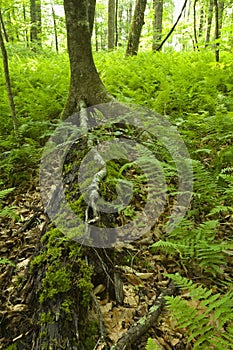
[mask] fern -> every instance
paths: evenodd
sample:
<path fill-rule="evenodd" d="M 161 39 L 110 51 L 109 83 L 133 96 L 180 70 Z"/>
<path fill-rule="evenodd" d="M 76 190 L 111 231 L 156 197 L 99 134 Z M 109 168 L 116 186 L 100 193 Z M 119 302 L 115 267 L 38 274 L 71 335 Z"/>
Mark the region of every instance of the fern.
<path fill-rule="evenodd" d="M 186 265 L 191 270 L 195 269 L 197 272 L 199 268 L 205 273 L 209 273 L 214 276 L 222 272 L 221 268 L 226 264 L 226 255 L 224 251 L 229 248 L 229 243 L 216 240 L 219 224 L 218 220 L 211 220 L 207 221 L 195 228 L 192 226 L 188 220 L 184 220 L 183 224 L 182 224 L 170 233 L 166 241 L 160 240 L 152 245 L 152 251 L 159 250 L 174 257 L 178 252 L 181 263 Z"/>
<path fill-rule="evenodd" d="M 158 346 L 152 338 L 148 338 L 147 344 L 146 346 L 146 350 L 161 350 L 161 347 Z"/>
<path fill-rule="evenodd" d="M 188 291 L 188 300 L 181 296 L 173 297 L 166 297 L 166 301 L 168 308 L 172 313 L 172 317 L 179 328 L 186 328 L 189 343 L 194 342 L 193 349 L 210 349 L 223 350 L 232 349 L 233 339 L 233 331 L 232 333 L 233 321 L 232 307 L 233 299 L 233 292 L 231 291 L 222 296 L 220 293 L 214 294 L 213 291 L 194 283 L 186 278 L 182 277 L 178 274 L 172 275 L 166 275 L 173 280 L 181 289 Z"/>
<path fill-rule="evenodd" d="M 9 264 L 7 265 L 15 266 L 15 264 L 10 260 L 6 258 L 1 258 L 0 260 L 0 264 L 4 265 Z"/>
<path fill-rule="evenodd" d="M 14 207 L 9 207 L 7 206 L 3 207 L 3 205 L 0 201 L 0 217 L 6 217 L 10 218 L 15 219 L 18 217 L 14 210 L 16 208 Z M 10 189 L 6 189 L 0 190 L 0 199 L 1 201 L 7 197 L 15 188 L 8 188 Z"/>
<path fill-rule="evenodd" d="M 0 190 L 0 200 L 1 200 L 7 197 L 9 193 L 10 194 L 15 188 L 10 188 L 6 189 Z"/>

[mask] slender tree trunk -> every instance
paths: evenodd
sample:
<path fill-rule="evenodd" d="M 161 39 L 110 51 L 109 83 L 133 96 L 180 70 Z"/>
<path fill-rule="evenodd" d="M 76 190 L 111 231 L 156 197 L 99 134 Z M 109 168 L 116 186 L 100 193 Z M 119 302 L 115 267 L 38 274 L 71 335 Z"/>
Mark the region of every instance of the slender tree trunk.
<path fill-rule="evenodd" d="M 203 5 L 201 5 L 200 14 L 200 19 L 199 26 L 198 37 L 201 38 L 203 36 L 204 22 L 205 17 Z"/>
<path fill-rule="evenodd" d="M 178 23 L 182 16 L 182 14 L 186 7 L 188 0 L 185 0 L 180 13 L 176 21 L 173 26 L 169 32 L 163 40 L 160 45 L 157 49 L 157 51 L 161 50 L 163 46 L 168 39 L 174 31 Z"/>
<path fill-rule="evenodd" d="M 114 49 L 114 45 L 115 27 L 115 0 L 108 0 L 108 50 L 112 50 Z"/>
<path fill-rule="evenodd" d="M 132 23 L 133 9 L 132 0 L 129 1 L 129 6 L 127 12 L 127 18 L 128 28 L 128 32 L 129 34 L 131 23 Z"/>
<path fill-rule="evenodd" d="M 25 4 L 22 5 L 23 11 L 23 16 L 25 27 L 26 27 L 24 31 L 25 41 L 26 41 L 26 45 L 29 46 L 29 41 L 28 30 L 26 26 L 27 24 L 27 20 L 26 11 Z"/>
<path fill-rule="evenodd" d="M 65 119 L 80 109 L 80 103 L 84 102 L 86 106 L 96 105 L 102 103 L 108 102 L 113 99 L 107 92 L 99 76 L 94 63 L 91 44 L 91 37 L 94 19 L 95 0 L 87 0 L 64 0 L 64 4 L 66 19 L 67 34 L 68 50 L 69 54 L 71 75 L 69 92 L 66 104 L 62 114 L 62 119 Z"/>
<path fill-rule="evenodd" d="M 214 0 L 215 10 L 215 41 L 216 39 L 215 48 L 215 54 L 216 62 L 219 62 L 220 58 L 220 52 L 219 48 L 220 44 L 219 41 L 220 37 L 219 22 L 219 15 L 218 0 Z"/>
<path fill-rule="evenodd" d="M 2 28 L 3 34 L 6 42 L 9 42 L 8 34 L 7 33 L 3 19 L 1 9 L 0 11 L 0 25 Z"/>
<path fill-rule="evenodd" d="M 57 28 L 56 15 L 55 13 L 53 4 L 51 4 L 52 15 L 53 19 L 54 32 L 55 44 L 57 54 L 59 52 L 58 37 Z"/>
<path fill-rule="evenodd" d="M 221 31 L 223 24 L 223 19 L 224 9 L 225 1 L 223 0 L 219 0 L 218 3 L 218 9 L 219 25 L 219 30 L 221 36 Z"/>
<path fill-rule="evenodd" d="M 209 45 L 210 39 L 211 28 L 213 16 L 214 4 L 214 0 L 209 0 L 209 4 L 207 20 L 206 36 L 205 41 L 205 47 L 207 47 Z"/>
<path fill-rule="evenodd" d="M 20 40 L 19 33 L 17 25 L 14 25 L 15 36 L 18 42 Z M 13 6 L 12 11 L 13 23 L 14 23 L 16 22 L 15 9 Z"/>
<path fill-rule="evenodd" d="M 7 53 L 4 42 L 2 32 L 2 27 L 0 24 L 0 48 L 1 48 L 3 64 L 5 77 L 6 84 L 8 97 L 9 103 L 10 108 L 12 116 L 14 131 L 16 136 L 17 136 L 18 130 L 18 123 L 15 106 L 14 101 L 14 99 L 11 85 L 9 69 L 8 62 L 8 58 Z"/>
<path fill-rule="evenodd" d="M 196 5 L 198 0 L 194 0 L 193 10 L 194 22 L 194 37 L 195 45 L 195 49 L 199 50 L 198 44 L 197 29 L 197 23 L 195 22 L 197 22 L 196 18 L 197 20 L 196 9 Z"/>
<path fill-rule="evenodd" d="M 114 0 L 116 1 L 115 6 L 115 47 L 119 46 L 118 45 L 119 34 L 118 31 L 118 6 L 119 8 L 118 4 L 119 6 L 118 0 Z"/>
<path fill-rule="evenodd" d="M 42 33 L 41 24 L 41 5 L 40 0 L 30 0 L 30 7 L 31 25 L 30 36 L 31 42 L 35 43 L 40 46 L 42 45 L 41 38 L 41 31 Z"/>
<path fill-rule="evenodd" d="M 126 55 L 131 55 L 129 56 L 137 55 L 142 27 L 144 23 L 144 16 L 147 0 L 137 0 L 135 8 L 131 26 L 129 34 L 128 44 L 127 46 Z"/>
<path fill-rule="evenodd" d="M 229 42 L 231 49 L 233 46 L 233 13 L 232 11 L 231 18 L 231 30 L 229 34 Z"/>
<path fill-rule="evenodd" d="M 124 28 L 123 17 L 123 6 L 119 6 L 118 11 L 118 43 L 122 38 L 122 34 L 124 29 L 122 28 Z"/>
<path fill-rule="evenodd" d="M 153 51 L 157 51 L 157 49 L 159 46 L 161 42 L 162 34 L 162 29 L 163 11 L 163 0 L 154 0 L 153 3 L 154 7 L 154 11 L 153 30 L 153 40 L 152 49 Z"/>

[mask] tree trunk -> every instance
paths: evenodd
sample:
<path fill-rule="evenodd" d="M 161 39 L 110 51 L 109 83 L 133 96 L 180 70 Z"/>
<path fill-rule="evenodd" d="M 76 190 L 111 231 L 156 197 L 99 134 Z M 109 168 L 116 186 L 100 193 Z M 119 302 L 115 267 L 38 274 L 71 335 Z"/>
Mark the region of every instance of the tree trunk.
<path fill-rule="evenodd" d="M 128 33 L 130 30 L 130 26 L 132 21 L 132 17 L 133 9 L 132 0 L 129 1 L 129 6 L 127 10 L 127 17 L 128 29 Z"/>
<path fill-rule="evenodd" d="M 36 44 L 40 46 L 42 45 L 41 36 L 42 29 L 41 28 L 41 4 L 40 0 L 30 0 L 30 9 L 31 23 L 30 38 L 31 42 Z"/>
<path fill-rule="evenodd" d="M 221 31 L 223 24 L 223 19 L 224 9 L 225 1 L 223 0 L 219 0 L 218 3 L 218 12 L 219 24 L 219 28 L 220 34 L 221 36 Z"/>
<path fill-rule="evenodd" d="M 9 42 L 8 34 L 7 33 L 3 19 L 1 9 L 0 11 L 0 25 L 2 28 L 3 34 L 6 42 Z"/>
<path fill-rule="evenodd" d="M 215 10 L 215 41 L 216 39 L 215 48 L 215 54 L 216 62 L 219 62 L 220 58 L 219 46 L 220 46 L 219 40 L 220 38 L 219 21 L 219 9 L 218 0 L 214 0 Z"/>
<path fill-rule="evenodd" d="M 54 30 L 55 44 L 56 51 L 57 53 L 59 52 L 58 37 L 57 28 L 56 15 L 55 13 L 53 4 L 51 4 L 51 6 L 53 21 Z"/>
<path fill-rule="evenodd" d="M 99 50 L 99 43 L 98 41 L 99 27 L 98 23 L 95 19 L 95 49 L 97 53 Z"/>
<path fill-rule="evenodd" d="M 115 47 L 119 46 L 118 45 L 119 34 L 118 31 L 118 6 L 119 8 L 118 0 L 116 0 L 115 9 Z"/>
<path fill-rule="evenodd" d="M 107 102 L 113 99 L 107 92 L 100 78 L 95 66 L 92 53 L 91 40 L 91 35 L 93 26 L 94 18 L 95 0 L 82 0 L 64 0 L 64 4 L 66 20 L 68 49 L 70 62 L 70 69 L 71 73 L 69 93 L 65 107 L 62 113 L 62 119 L 66 119 L 67 117 L 80 110 L 80 103 L 84 102 L 86 106 L 91 106 Z"/>
<path fill-rule="evenodd" d="M 211 28 L 213 16 L 214 4 L 214 0 L 210 0 L 209 3 L 208 13 L 207 20 L 206 36 L 205 43 L 205 47 L 207 47 L 209 45 L 210 39 Z"/>
<path fill-rule="evenodd" d="M 108 50 L 113 50 L 114 48 L 115 24 L 115 0 L 108 0 Z"/>
<path fill-rule="evenodd" d="M 197 31 L 196 16 L 197 18 L 196 13 L 196 4 L 198 0 L 194 0 L 193 10 L 194 22 L 194 29 L 193 27 L 194 31 L 194 37 L 195 45 L 194 49 L 195 49 L 199 50 L 198 43 Z"/>
<path fill-rule="evenodd" d="M 8 58 L 7 53 L 4 42 L 2 32 L 2 27 L 0 23 L 0 48 L 1 48 L 3 64 L 5 77 L 6 84 L 8 97 L 9 103 L 10 108 L 12 116 L 14 131 L 16 136 L 17 136 L 18 128 L 18 122 L 16 112 L 13 95 L 10 78 L 8 62 Z"/>
<path fill-rule="evenodd" d="M 144 14 L 146 6 L 147 0 L 137 0 L 135 8 L 132 22 L 129 34 L 128 44 L 127 46 L 126 55 L 132 56 L 137 54 L 139 46 L 139 42 L 141 33 L 142 27 L 144 23 Z"/>
<path fill-rule="evenodd" d="M 201 5 L 200 14 L 200 19 L 199 26 L 198 37 L 201 38 L 203 34 L 204 22 L 205 17 L 203 5 Z"/>
<path fill-rule="evenodd" d="M 157 51 L 161 50 L 163 46 L 170 36 L 171 36 L 175 29 L 178 23 L 182 16 L 182 14 L 184 11 L 186 7 L 188 0 L 185 0 L 180 13 L 176 21 L 173 26 L 169 32 L 163 40 L 157 49 Z"/>
<path fill-rule="evenodd" d="M 24 35 L 27 46 L 29 46 L 29 38 L 27 26 L 26 26 L 27 24 L 26 9 L 25 4 L 24 3 L 22 6 L 23 12 L 23 16 L 24 22 L 26 29 L 25 27 L 24 33 L 25 33 Z"/>
<path fill-rule="evenodd" d="M 154 12 L 153 31 L 153 39 L 152 50 L 155 52 L 159 46 L 161 42 L 162 34 L 162 29 L 163 11 L 163 0 L 154 0 Z"/>

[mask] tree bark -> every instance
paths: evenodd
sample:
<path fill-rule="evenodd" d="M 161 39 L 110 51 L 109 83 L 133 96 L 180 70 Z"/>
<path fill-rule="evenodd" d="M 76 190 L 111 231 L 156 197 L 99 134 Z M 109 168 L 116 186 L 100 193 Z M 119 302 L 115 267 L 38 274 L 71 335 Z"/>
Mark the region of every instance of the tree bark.
<path fill-rule="evenodd" d="M 51 6 L 53 21 L 54 30 L 55 46 L 57 54 L 59 52 L 58 37 L 57 28 L 56 15 L 55 13 L 53 4 L 51 2 Z"/>
<path fill-rule="evenodd" d="M 14 101 L 14 99 L 11 85 L 9 69 L 8 61 L 8 57 L 3 38 L 2 31 L 2 27 L 0 23 L 0 46 L 2 54 L 2 56 L 4 71 L 5 78 L 7 90 L 9 104 L 12 116 L 14 131 L 16 136 L 17 136 L 18 130 L 18 123 L 15 106 Z"/>
<path fill-rule="evenodd" d="M 132 0 L 129 1 L 129 6 L 127 12 L 127 17 L 128 29 L 128 33 L 130 29 L 130 27 L 132 20 L 133 9 Z"/>
<path fill-rule="evenodd" d="M 157 51 L 157 49 L 159 46 L 161 42 L 162 34 L 162 29 L 163 11 L 163 0 L 154 0 L 154 11 L 153 30 L 153 40 L 152 49 L 153 51 Z"/>
<path fill-rule="evenodd" d="M 115 0 L 108 0 L 108 50 L 112 50 L 114 49 L 114 45 L 115 27 Z"/>
<path fill-rule="evenodd" d="M 197 31 L 196 16 L 197 18 L 196 13 L 196 4 L 198 0 L 194 0 L 193 11 L 194 21 L 193 25 L 194 35 L 195 47 L 193 48 L 199 50 L 198 43 Z"/>
<path fill-rule="evenodd" d="M 83 101 L 87 107 L 108 102 L 113 99 L 106 90 L 100 78 L 95 66 L 92 53 L 91 39 L 91 35 L 93 27 L 94 18 L 95 0 L 64 0 L 64 4 L 66 20 L 68 49 L 70 64 L 70 72 L 71 72 L 69 93 L 66 104 L 61 116 L 64 119 L 76 112 L 80 110 L 80 103 Z"/>
<path fill-rule="evenodd" d="M 220 34 L 221 36 L 221 31 L 223 24 L 223 19 L 224 9 L 225 1 L 223 0 L 219 0 L 218 3 L 218 12 L 219 24 L 219 28 Z"/>
<path fill-rule="evenodd" d="M 31 42 L 36 44 L 40 46 L 42 45 L 41 36 L 42 31 L 41 26 L 41 4 L 40 0 L 30 0 L 30 7 L 31 25 L 30 36 Z"/>
<path fill-rule="evenodd" d="M 0 11 L 0 25 L 2 28 L 3 34 L 6 42 L 9 42 L 8 34 L 7 33 L 3 19 L 1 9 Z"/>
<path fill-rule="evenodd" d="M 115 47 L 119 46 L 118 45 L 119 34 L 118 31 L 118 11 L 119 5 L 118 0 L 116 0 L 115 7 Z"/>
<path fill-rule="evenodd" d="M 201 38 L 203 34 L 204 22 L 204 20 L 205 18 L 203 5 L 201 5 L 200 14 L 200 19 L 199 26 L 198 37 Z"/>
<path fill-rule="evenodd" d="M 146 6 L 147 0 L 137 0 L 135 8 L 132 22 L 129 34 L 128 45 L 127 44 L 126 56 L 130 56 L 137 55 L 142 27 L 144 23 L 144 14 Z"/>
<path fill-rule="evenodd" d="M 25 4 L 23 4 L 22 7 L 23 12 L 23 16 L 25 27 L 27 23 L 26 10 Z M 29 46 L 29 38 L 27 26 L 24 31 L 25 39 L 27 46 Z"/>
<path fill-rule="evenodd" d="M 220 44 L 219 41 L 220 37 L 219 20 L 219 7 L 218 0 L 214 0 L 215 10 L 215 41 L 216 39 L 215 48 L 215 56 L 216 62 L 219 62 L 220 58 L 220 52 L 219 48 Z"/>
<path fill-rule="evenodd" d="M 209 3 L 208 13 L 207 22 L 206 34 L 205 43 L 205 47 L 207 47 L 209 45 L 210 39 L 211 28 L 213 16 L 214 4 L 214 0 L 210 0 Z"/>

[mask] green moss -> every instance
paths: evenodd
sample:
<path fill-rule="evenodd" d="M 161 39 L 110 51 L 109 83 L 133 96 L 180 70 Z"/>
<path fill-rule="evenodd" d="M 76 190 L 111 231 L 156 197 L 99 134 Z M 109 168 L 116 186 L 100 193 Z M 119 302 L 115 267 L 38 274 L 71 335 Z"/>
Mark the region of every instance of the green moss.
<path fill-rule="evenodd" d="M 98 324 L 97 320 L 89 320 L 88 322 L 87 331 L 86 331 L 84 347 L 86 350 L 90 350 L 94 349 L 95 346 L 97 341 L 96 336 L 99 332 Z"/>
<path fill-rule="evenodd" d="M 53 265 L 52 265 L 48 267 L 48 270 L 44 279 L 43 278 L 42 287 L 43 289 L 41 294 L 39 298 L 39 300 L 42 304 L 46 299 L 50 299 L 54 297 L 56 295 L 60 293 L 65 293 L 69 291 L 71 287 L 71 282 L 70 273 L 65 266 L 57 270 L 57 268 Z"/>
<path fill-rule="evenodd" d="M 75 201 L 70 203 L 69 203 L 71 208 L 75 214 L 77 214 L 80 218 L 84 220 L 85 218 L 85 211 L 87 207 L 87 205 L 82 195 Z"/>
<path fill-rule="evenodd" d="M 63 310 L 66 315 L 69 316 L 72 314 L 72 310 L 74 306 L 74 304 L 72 300 L 68 298 L 61 304 L 61 310 Z"/>
<path fill-rule="evenodd" d="M 54 323 L 54 319 L 52 315 L 51 316 L 51 312 L 44 312 L 40 314 L 40 323 L 47 323 L 52 324 Z"/>
<path fill-rule="evenodd" d="M 31 262 L 30 265 L 30 273 L 33 273 L 34 270 L 40 266 L 42 266 L 46 260 L 46 255 L 43 253 L 41 253 L 41 254 L 35 257 L 34 258 Z"/>

